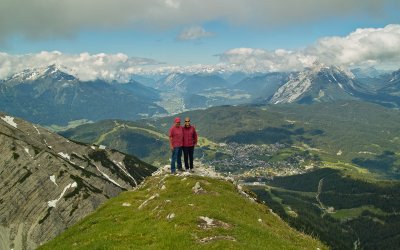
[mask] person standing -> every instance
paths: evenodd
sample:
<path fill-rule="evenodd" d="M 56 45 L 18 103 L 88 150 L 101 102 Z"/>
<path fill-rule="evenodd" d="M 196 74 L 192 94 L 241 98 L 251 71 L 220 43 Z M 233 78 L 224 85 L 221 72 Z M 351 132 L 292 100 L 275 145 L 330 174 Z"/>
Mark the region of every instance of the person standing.
<path fill-rule="evenodd" d="M 174 125 L 170 128 L 169 133 L 170 148 L 172 152 L 171 161 L 171 174 L 175 174 L 176 170 L 175 168 L 175 164 L 177 164 L 177 166 L 178 170 L 183 171 L 182 167 L 182 163 L 181 159 L 183 142 L 183 129 L 180 125 L 180 121 L 181 121 L 179 117 L 174 118 Z"/>
<path fill-rule="evenodd" d="M 184 155 L 184 159 L 185 169 L 191 171 L 193 170 L 193 158 L 194 148 L 197 144 L 198 136 L 194 126 L 191 126 L 189 117 L 185 117 L 185 124 L 183 128 L 183 147 L 182 147 Z"/>

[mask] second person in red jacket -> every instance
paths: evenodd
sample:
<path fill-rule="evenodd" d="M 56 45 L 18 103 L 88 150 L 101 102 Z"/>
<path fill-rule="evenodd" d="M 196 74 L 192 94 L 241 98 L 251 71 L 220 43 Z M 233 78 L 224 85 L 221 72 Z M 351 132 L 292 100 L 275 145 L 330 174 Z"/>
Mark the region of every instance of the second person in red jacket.
<path fill-rule="evenodd" d="M 184 121 L 185 121 L 185 123 L 183 127 L 183 147 L 182 147 L 184 155 L 184 164 L 187 171 L 192 171 L 193 169 L 193 158 L 194 148 L 197 144 L 198 136 L 194 126 L 191 126 L 189 117 L 186 117 Z"/>

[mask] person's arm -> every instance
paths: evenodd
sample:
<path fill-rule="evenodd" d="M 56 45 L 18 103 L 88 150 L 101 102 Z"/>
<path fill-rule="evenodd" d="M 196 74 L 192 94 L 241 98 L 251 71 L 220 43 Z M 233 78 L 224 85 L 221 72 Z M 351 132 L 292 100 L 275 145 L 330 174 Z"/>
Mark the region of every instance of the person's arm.
<path fill-rule="evenodd" d="M 198 137 L 195 127 L 193 127 L 193 134 L 194 146 L 197 146 Z"/>
<path fill-rule="evenodd" d="M 171 151 L 173 150 L 172 139 L 173 138 L 172 135 L 172 129 L 170 129 L 169 134 L 169 143 Z"/>

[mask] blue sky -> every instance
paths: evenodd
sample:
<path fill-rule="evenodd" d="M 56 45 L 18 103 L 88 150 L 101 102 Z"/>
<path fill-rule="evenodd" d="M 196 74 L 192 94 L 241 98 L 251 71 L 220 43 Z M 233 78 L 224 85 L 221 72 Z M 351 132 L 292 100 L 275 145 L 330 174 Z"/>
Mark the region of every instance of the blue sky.
<path fill-rule="evenodd" d="M 316 60 L 329 64 L 329 55 L 335 54 L 342 55 L 331 62 L 347 66 L 370 65 L 396 69 L 400 67 L 400 58 L 393 56 L 386 58 L 388 54 L 400 52 L 400 2 L 392 0 L 339 0 L 335 1 L 313 0 L 304 1 L 292 0 L 269 1 L 261 0 L 213 0 L 150 0 L 146 1 L 130 0 L 88 0 L 84 1 L 72 0 L 61 1 L 51 0 L 33 0 L 28 2 L 21 0 L 5 0 L 0 3 L 0 64 L 0 78 L 13 73 L 11 68 L 19 69 L 24 67 L 41 66 L 52 62 L 70 67 L 83 60 L 79 55 L 84 54 L 88 64 L 92 63 L 101 57 L 104 62 L 104 67 L 90 70 L 117 71 L 135 72 L 145 67 L 153 69 L 162 68 L 186 70 L 195 64 L 198 69 L 203 67 L 228 68 L 234 70 L 262 71 L 291 70 L 283 65 L 298 69 Z M 376 53 L 365 53 L 366 49 L 373 51 L 381 36 L 385 45 Z M 361 43 L 356 49 L 359 54 L 353 56 L 352 45 Z M 352 33 L 358 29 L 363 29 L 362 37 Z M 338 51 L 328 51 L 332 47 Z M 15 64 L 20 67 L 10 67 Z M 110 56 L 114 59 L 105 58 Z"/>

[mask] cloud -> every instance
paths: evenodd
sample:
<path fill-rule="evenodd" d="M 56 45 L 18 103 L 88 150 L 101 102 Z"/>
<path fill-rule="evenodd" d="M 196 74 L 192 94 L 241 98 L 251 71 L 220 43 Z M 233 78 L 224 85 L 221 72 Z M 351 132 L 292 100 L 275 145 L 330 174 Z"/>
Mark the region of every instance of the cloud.
<path fill-rule="evenodd" d="M 290 69 L 291 71 L 303 69 L 306 66 L 311 66 L 316 59 L 314 56 L 307 56 L 299 52 L 297 52 L 280 49 L 273 51 L 269 51 L 261 49 L 247 48 L 235 48 L 227 51 L 219 56 L 221 61 L 235 68 L 240 68 L 244 71 L 257 72 L 282 71 L 286 71 Z"/>
<path fill-rule="evenodd" d="M 257 71 L 261 72 L 272 71 L 286 71 L 299 70 L 312 65 L 315 60 L 328 65 L 336 65 L 346 67 L 373 66 L 395 69 L 399 67 L 400 63 L 400 25 L 396 24 L 392 24 L 382 28 L 376 28 L 358 29 L 347 36 L 343 37 L 327 37 L 320 39 L 314 44 L 306 48 L 293 51 L 279 49 L 274 51 L 250 48 L 237 48 L 229 50 L 219 55 L 220 61 L 228 65 L 240 66 L 247 71 Z"/>
<path fill-rule="evenodd" d="M 256 48 L 233 48 L 218 55 L 220 62 L 212 65 L 205 65 L 201 64 L 185 66 L 179 66 L 169 65 L 149 58 L 129 57 L 123 53 L 113 54 L 90 54 L 86 52 L 78 54 L 66 54 L 56 51 L 22 55 L 12 55 L 0 52 L 0 79 L 3 79 L 28 68 L 44 67 L 53 64 L 63 65 L 69 69 L 69 73 L 77 76 L 83 80 L 92 80 L 98 78 L 109 80 L 117 80 L 123 82 L 130 80 L 131 74 L 167 74 L 171 72 L 181 72 L 198 73 L 246 71 L 251 72 L 290 71 L 305 69 L 303 67 L 310 67 L 316 61 L 329 65 L 335 65 L 345 67 L 376 66 L 377 68 L 398 69 L 400 64 L 400 24 L 392 24 L 382 28 L 372 28 L 358 29 L 346 36 L 340 37 L 327 37 L 320 39 L 313 44 L 303 49 L 293 50 L 279 49 L 272 51 Z"/>
<path fill-rule="evenodd" d="M 214 33 L 211 32 L 207 32 L 203 27 L 199 26 L 191 26 L 193 27 L 186 28 L 177 36 L 177 40 L 183 41 L 192 40 L 200 40 L 198 39 L 214 36 Z"/>
<path fill-rule="evenodd" d="M 378 65 L 381 64 L 395 64 L 400 65 L 400 25 L 396 24 L 392 24 L 382 28 L 374 28 L 358 29 L 347 36 L 343 37 L 328 37 L 318 40 L 316 44 L 305 50 L 307 54 L 317 55 L 322 62 L 331 62 L 331 64 L 344 65 L 348 66 L 364 64 Z"/>
<path fill-rule="evenodd" d="M 130 75 L 134 73 L 140 73 L 144 68 L 154 66 L 160 67 L 162 63 L 151 59 L 129 57 L 126 55 L 121 53 L 115 54 L 104 54 L 106 53 L 94 54 L 84 53 L 72 55 L 62 53 L 58 51 L 46 52 L 48 51 L 44 51 L 38 54 L 12 55 L 5 53 L 0 53 L 0 79 L 4 79 L 14 74 L 22 71 L 26 69 L 45 67 L 54 64 L 61 65 L 66 68 L 68 73 L 72 74 L 78 77 L 82 80 L 93 80 L 98 78 L 108 80 L 118 80 L 122 82 L 126 82 L 130 79 Z"/>
<path fill-rule="evenodd" d="M 232 24 L 270 26 L 302 22 L 315 21 L 328 17 L 345 16 L 356 14 L 365 14 L 376 17 L 384 15 L 388 5 L 398 7 L 400 3 L 396 0 L 339 0 L 331 1 L 311 0 L 300 2 L 296 0 L 276 0 L 272 1 L 258 0 L 173 0 L 87 0 L 83 1 L 79 0 L 58 1 L 54 0 L 1 0 L 0 5 L 0 41 L 4 41 L 15 35 L 21 35 L 29 39 L 41 39 L 73 36 L 82 30 L 90 28 L 101 29 L 110 29 L 123 26 L 128 27 L 162 29 L 190 23 L 200 23 L 218 20 L 224 20 Z"/>

